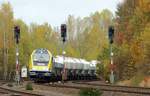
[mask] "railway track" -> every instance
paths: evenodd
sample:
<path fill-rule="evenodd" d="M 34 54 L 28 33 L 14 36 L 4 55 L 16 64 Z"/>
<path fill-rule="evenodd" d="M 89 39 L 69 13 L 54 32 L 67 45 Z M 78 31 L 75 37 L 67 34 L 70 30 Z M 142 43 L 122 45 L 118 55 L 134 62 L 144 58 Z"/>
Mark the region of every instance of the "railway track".
<path fill-rule="evenodd" d="M 0 87 L 0 96 L 6 95 L 9 96 L 43 96 L 45 95 L 41 95 L 36 93 L 24 91 L 21 91 L 9 88 L 5 88 L 1 86 Z"/>
<path fill-rule="evenodd" d="M 74 82 L 72 83 L 79 84 L 84 84 L 90 86 L 95 86 L 96 88 L 100 88 L 101 90 L 106 91 L 120 92 L 129 93 L 144 94 L 150 95 L 150 88 L 140 87 L 125 86 L 114 85 L 108 84 L 95 84 L 84 82 Z"/>
<path fill-rule="evenodd" d="M 47 85 L 46 83 L 46 86 L 56 87 L 67 88 L 79 89 L 86 88 L 98 88 L 102 90 L 103 91 L 119 92 L 126 93 L 133 93 L 138 94 L 147 95 L 149 96 L 150 94 L 150 88 L 137 87 L 123 86 L 114 85 L 106 84 L 94 84 L 86 82 L 73 82 L 71 83 L 70 81 L 69 83 L 59 84 L 55 84 Z"/>

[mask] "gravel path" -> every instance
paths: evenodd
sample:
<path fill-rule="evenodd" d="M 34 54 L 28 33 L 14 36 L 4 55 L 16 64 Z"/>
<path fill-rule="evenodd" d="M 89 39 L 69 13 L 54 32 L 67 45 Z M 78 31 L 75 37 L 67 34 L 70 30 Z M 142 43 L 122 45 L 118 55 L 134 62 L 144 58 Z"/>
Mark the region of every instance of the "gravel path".
<path fill-rule="evenodd" d="M 43 91 L 46 96 L 78 96 L 78 94 L 79 90 L 66 88 L 61 88 L 57 87 L 45 86 L 35 85 L 33 86 L 37 89 L 35 90 L 42 91 Z M 49 93 L 51 94 L 53 95 L 49 95 Z"/>

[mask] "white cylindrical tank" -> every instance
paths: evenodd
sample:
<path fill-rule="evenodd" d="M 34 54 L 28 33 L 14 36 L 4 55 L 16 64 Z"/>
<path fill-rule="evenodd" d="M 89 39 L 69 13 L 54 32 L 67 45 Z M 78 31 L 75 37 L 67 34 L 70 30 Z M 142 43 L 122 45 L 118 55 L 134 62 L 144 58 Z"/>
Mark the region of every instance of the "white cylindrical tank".
<path fill-rule="evenodd" d="M 71 69 L 71 65 L 72 61 L 70 57 L 65 57 L 65 63 L 66 67 L 65 65 L 66 69 Z"/>
<path fill-rule="evenodd" d="M 56 58 L 54 58 L 54 63 L 53 67 L 58 68 L 63 68 L 64 65 L 63 64 L 64 61 L 62 56 L 56 56 Z"/>
<path fill-rule="evenodd" d="M 82 61 L 84 65 L 84 69 L 83 67 L 84 70 L 89 70 L 90 66 L 90 63 L 87 61 L 83 59 Z"/>
<path fill-rule="evenodd" d="M 96 66 L 99 62 L 100 64 L 100 62 L 96 60 L 93 60 L 89 63 L 91 63 L 91 66 L 92 70 L 96 70 Z"/>

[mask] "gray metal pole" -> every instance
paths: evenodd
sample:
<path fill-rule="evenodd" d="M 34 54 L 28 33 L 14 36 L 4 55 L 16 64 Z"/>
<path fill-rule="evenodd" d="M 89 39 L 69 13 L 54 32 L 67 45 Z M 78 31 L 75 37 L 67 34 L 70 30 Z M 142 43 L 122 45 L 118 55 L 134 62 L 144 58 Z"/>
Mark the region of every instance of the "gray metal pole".
<path fill-rule="evenodd" d="M 20 78 L 19 67 L 19 51 L 18 44 L 16 44 L 16 82 L 18 86 L 20 82 Z"/>
<path fill-rule="evenodd" d="M 4 41 L 3 46 L 4 47 L 3 50 L 4 54 L 3 52 L 4 56 L 3 57 L 4 71 L 4 80 L 6 80 L 6 34 L 4 30 L 3 34 L 4 38 L 3 36 L 3 43 Z"/>
<path fill-rule="evenodd" d="M 7 49 L 8 51 L 7 46 L 6 35 L 6 31 L 4 31 L 3 34 L 4 38 L 3 36 L 4 40 L 3 38 L 4 41 L 3 48 L 4 46 L 3 50 L 4 48 L 3 53 L 4 51 L 3 55 L 4 53 L 3 57 L 4 71 L 4 80 L 8 79 L 7 78 L 7 70 L 8 72 L 7 67 L 8 59 L 7 61 L 8 57 L 8 54 Z"/>
<path fill-rule="evenodd" d="M 62 77 L 62 78 L 63 83 L 65 79 L 66 81 L 66 71 L 65 58 L 65 53 L 64 49 L 65 45 L 65 42 L 63 42 L 63 49 L 62 53 L 63 57 L 63 64 L 64 64 Z"/>
<path fill-rule="evenodd" d="M 110 44 L 110 56 L 111 68 L 110 81 L 111 84 L 114 84 L 114 71 L 112 67 L 114 66 L 113 63 L 113 53 L 112 44 Z"/>

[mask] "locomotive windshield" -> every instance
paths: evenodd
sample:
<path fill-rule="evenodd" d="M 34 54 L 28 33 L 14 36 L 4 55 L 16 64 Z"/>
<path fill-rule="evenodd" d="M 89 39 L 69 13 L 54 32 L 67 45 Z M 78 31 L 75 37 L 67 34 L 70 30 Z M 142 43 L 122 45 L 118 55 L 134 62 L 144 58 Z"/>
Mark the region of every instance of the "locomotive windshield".
<path fill-rule="evenodd" d="M 43 66 L 47 66 L 50 58 L 50 56 L 47 50 L 45 49 L 38 49 L 38 51 L 37 49 L 33 55 L 33 59 L 34 65 L 36 65 L 41 66 L 39 65 Z"/>

